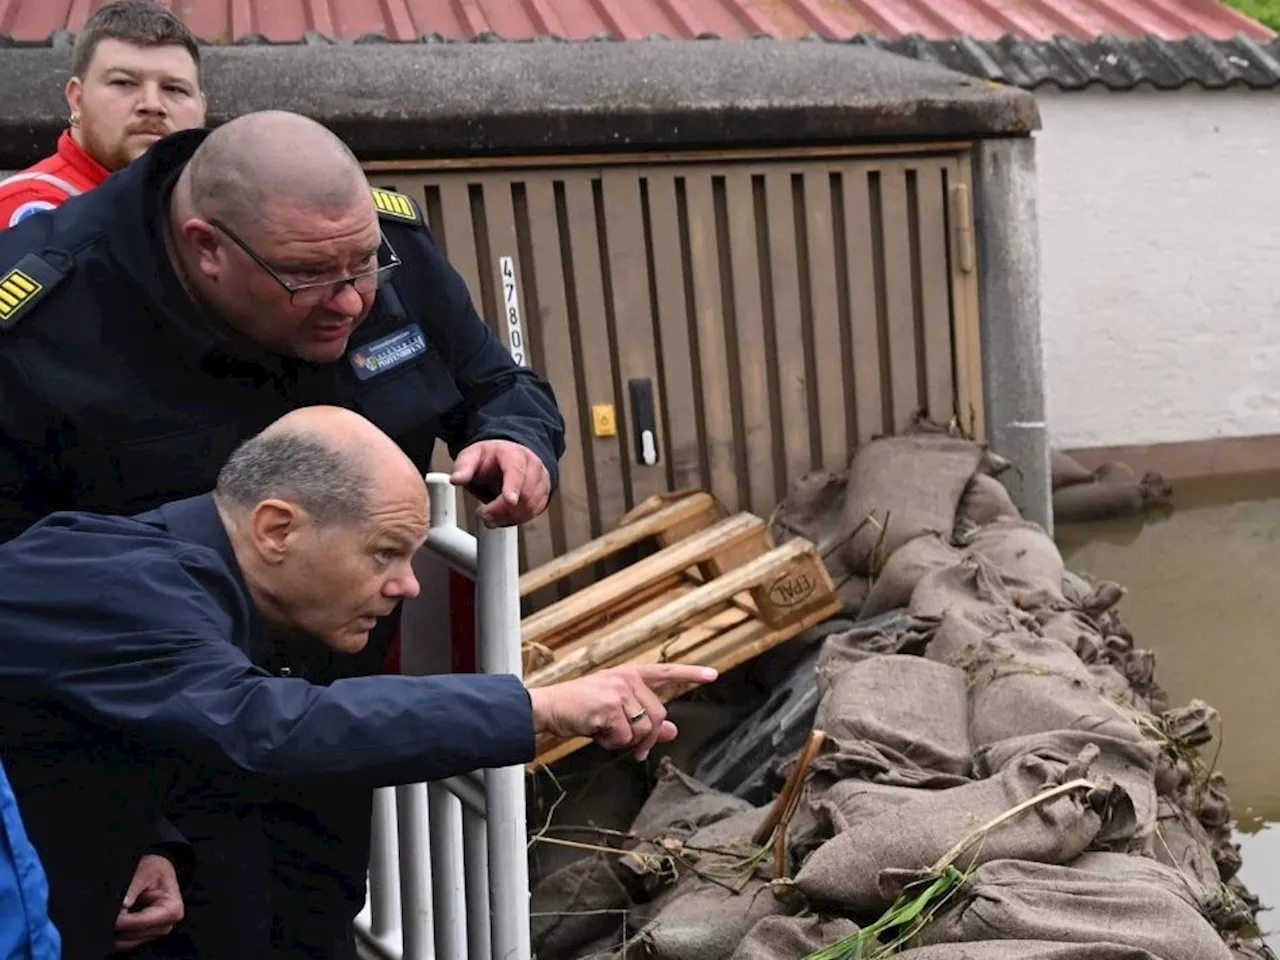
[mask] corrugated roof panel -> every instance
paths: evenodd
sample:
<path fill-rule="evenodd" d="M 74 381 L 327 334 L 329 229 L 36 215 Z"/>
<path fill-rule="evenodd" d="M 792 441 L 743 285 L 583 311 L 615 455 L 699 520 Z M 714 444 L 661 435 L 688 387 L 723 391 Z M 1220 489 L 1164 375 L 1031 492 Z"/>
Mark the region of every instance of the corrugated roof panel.
<path fill-rule="evenodd" d="M 1027 41 L 1049 41 L 1058 35 L 1088 41 L 1105 34 L 1131 38 L 1152 36 L 1175 41 L 1198 34 L 1220 41 L 1242 33 L 1259 41 L 1274 38 L 1272 31 L 1215 0 L 167 0 L 203 40 L 222 43 L 261 35 L 271 42 L 295 42 L 314 32 L 339 41 L 374 34 L 405 42 L 430 34 L 463 41 L 487 34 L 514 41 L 549 35 L 573 40 L 607 35 L 621 40 L 657 36 L 687 38 L 711 34 L 723 37 L 769 36 L 783 38 L 814 34 L 830 39 L 845 39 L 863 33 L 894 40 L 916 33 L 931 41 L 965 36 L 987 42 L 1011 35 Z M 75 31 L 103 0 L 0 0 L 0 34 L 21 42 L 42 42 L 61 29 Z"/>

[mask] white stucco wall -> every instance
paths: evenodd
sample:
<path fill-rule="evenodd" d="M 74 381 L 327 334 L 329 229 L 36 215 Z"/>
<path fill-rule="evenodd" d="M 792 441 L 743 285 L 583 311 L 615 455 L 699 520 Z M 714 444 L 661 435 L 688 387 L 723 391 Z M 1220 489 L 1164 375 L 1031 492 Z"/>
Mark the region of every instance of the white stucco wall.
<path fill-rule="evenodd" d="M 1054 445 L 1065 448 L 1155 443 L 1280 433 L 1280 91 L 1206 91 L 1197 88 L 1174 92 L 1037 91 L 1044 129 L 1037 136 L 1043 294 L 1042 308 L 1050 433 Z"/>

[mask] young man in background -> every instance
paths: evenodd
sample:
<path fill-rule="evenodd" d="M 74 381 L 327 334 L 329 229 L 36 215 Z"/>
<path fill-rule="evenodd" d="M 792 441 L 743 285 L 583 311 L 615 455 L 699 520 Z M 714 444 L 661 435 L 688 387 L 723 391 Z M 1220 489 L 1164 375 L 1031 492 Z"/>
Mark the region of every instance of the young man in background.
<path fill-rule="evenodd" d="M 203 126 L 207 107 L 200 85 L 199 49 L 194 38 L 178 18 L 153 0 L 117 0 L 102 7 L 88 19 L 74 46 L 72 75 L 65 86 L 70 126 L 60 135 L 55 154 L 0 182 L 0 229 L 7 228 L 32 215 L 55 208 L 74 196 L 95 188 L 113 172 L 129 164 L 163 136 L 181 129 Z"/>

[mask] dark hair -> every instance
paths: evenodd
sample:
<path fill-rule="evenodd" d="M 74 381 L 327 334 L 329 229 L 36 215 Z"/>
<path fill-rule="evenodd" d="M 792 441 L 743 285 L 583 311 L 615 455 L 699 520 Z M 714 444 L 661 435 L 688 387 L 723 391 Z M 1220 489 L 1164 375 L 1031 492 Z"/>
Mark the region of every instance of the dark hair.
<path fill-rule="evenodd" d="M 100 42 L 105 39 L 114 39 L 141 46 L 182 45 L 191 56 L 199 74 L 200 54 L 196 39 L 179 18 L 153 0 L 115 0 L 100 8 L 88 18 L 76 39 L 73 51 L 72 74 L 79 77 L 84 76 Z"/>
<path fill-rule="evenodd" d="M 216 501 L 223 507 L 248 511 L 267 499 L 282 499 L 300 506 L 319 524 L 360 524 L 368 519 L 372 511 L 369 477 L 350 455 L 340 452 L 318 439 L 301 432 L 272 431 L 251 438 L 235 450 L 219 472 L 214 493 Z"/>

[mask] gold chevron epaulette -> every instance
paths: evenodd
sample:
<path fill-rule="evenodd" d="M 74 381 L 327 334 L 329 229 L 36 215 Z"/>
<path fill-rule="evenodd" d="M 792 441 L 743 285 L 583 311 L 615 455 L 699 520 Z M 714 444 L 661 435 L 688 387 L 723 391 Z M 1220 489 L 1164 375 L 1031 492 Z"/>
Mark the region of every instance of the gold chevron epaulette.
<path fill-rule="evenodd" d="M 418 225 L 422 224 L 423 220 L 419 207 L 410 196 L 379 188 L 371 188 L 375 207 L 378 212 L 379 216 L 402 223 L 408 223 Z"/>
<path fill-rule="evenodd" d="M 7 332 L 32 311 L 38 303 L 64 279 L 66 275 L 37 254 L 27 254 L 13 268 L 0 272 L 0 332 Z"/>

